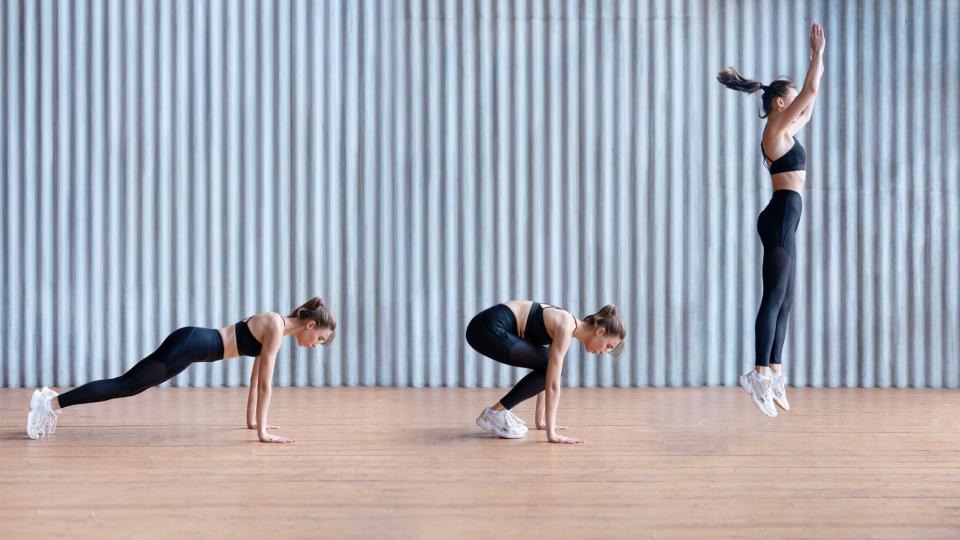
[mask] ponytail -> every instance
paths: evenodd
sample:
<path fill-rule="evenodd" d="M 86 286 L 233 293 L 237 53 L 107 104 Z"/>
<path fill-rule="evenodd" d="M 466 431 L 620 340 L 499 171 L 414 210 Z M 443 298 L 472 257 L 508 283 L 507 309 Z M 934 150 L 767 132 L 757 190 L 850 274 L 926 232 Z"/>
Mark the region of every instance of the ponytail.
<path fill-rule="evenodd" d="M 760 81 L 747 79 L 742 76 L 733 66 L 721 71 L 717 75 L 718 81 L 726 87 L 736 91 L 752 94 L 764 89 L 764 85 Z"/>
<path fill-rule="evenodd" d="M 731 89 L 749 94 L 753 94 L 762 90 L 761 101 L 763 111 L 759 116 L 764 119 L 769 115 L 772 109 L 774 99 L 785 97 L 788 89 L 797 89 L 790 78 L 782 77 L 775 80 L 768 85 L 764 85 L 759 81 L 746 79 L 732 66 L 718 73 L 717 78 L 723 85 Z"/>

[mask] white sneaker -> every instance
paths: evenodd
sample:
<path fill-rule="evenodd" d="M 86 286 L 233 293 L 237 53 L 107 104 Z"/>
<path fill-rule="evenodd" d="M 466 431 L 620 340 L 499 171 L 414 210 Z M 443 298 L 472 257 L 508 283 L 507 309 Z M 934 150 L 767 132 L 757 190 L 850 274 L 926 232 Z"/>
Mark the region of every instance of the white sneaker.
<path fill-rule="evenodd" d="M 527 428 L 514 422 L 510 416 L 509 411 L 496 411 L 488 407 L 483 409 L 481 415 L 477 418 L 476 422 L 482 429 L 493 432 L 499 437 L 511 439 L 520 438 L 526 434 Z"/>
<path fill-rule="evenodd" d="M 34 440 L 38 439 L 43 427 L 42 417 L 38 413 L 42 399 L 42 396 L 40 390 L 35 390 L 32 395 L 30 400 L 26 425 L 26 431 L 29 438 Z"/>
<path fill-rule="evenodd" d="M 59 394 L 45 387 L 41 390 L 35 390 L 31 397 L 30 405 L 30 409 L 28 414 L 26 428 L 28 437 L 35 440 L 53 434 L 55 431 L 59 414 L 57 411 L 53 411 L 50 405 L 51 398 Z"/>
<path fill-rule="evenodd" d="M 775 404 L 776 404 L 786 411 L 790 411 L 790 406 L 785 393 L 785 389 L 787 381 L 786 375 L 782 374 L 773 374 L 773 378 L 771 388 L 771 394 Z"/>
<path fill-rule="evenodd" d="M 754 369 L 740 377 L 740 384 L 750 395 L 755 405 L 765 414 L 770 417 L 777 417 L 777 412 L 773 400 L 771 392 L 771 386 L 773 381 L 771 377 L 761 377 Z"/>

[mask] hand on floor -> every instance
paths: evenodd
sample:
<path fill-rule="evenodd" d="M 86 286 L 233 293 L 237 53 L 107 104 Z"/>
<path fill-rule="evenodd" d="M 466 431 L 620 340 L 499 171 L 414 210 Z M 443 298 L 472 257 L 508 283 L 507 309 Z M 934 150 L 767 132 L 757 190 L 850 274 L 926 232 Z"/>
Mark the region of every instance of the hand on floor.
<path fill-rule="evenodd" d="M 260 442 L 269 443 L 292 443 L 296 440 L 274 435 L 265 433 L 259 435 Z"/>

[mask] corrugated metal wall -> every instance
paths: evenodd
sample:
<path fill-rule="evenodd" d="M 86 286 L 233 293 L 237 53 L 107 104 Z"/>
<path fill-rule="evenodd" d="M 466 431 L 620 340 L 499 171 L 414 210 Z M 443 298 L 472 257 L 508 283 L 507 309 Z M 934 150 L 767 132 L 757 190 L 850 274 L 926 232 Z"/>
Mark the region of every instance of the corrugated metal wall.
<path fill-rule="evenodd" d="M 69 385 L 121 373 L 180 325 L 220 326 L 257 310 L 287 310 L 316 292 L 328 298 L 340 318 L 340 336 L 330 350 L 306 352 L 287 344 L 278 365 L 279 385 L 508 385 L 518 374 L 466 349 L 462 330 L 474 312 L 506 298 L 536 298 L 585 314 L 610 301 L 619 304 L 629 324 L 629 353 L 617 361 L 571 353 L 564 372 L 569 385 L 733 385 L 737 374 L 752 364 L 753 322 L 760 292 L 756 216 L 771 191 L 758 154 L 758 99 L 726 91 L 713 79 L 719 68 L 734 64 L 750 77 L 804 76 L 809 22 L 819 19 L 827 30 L 826 73 L 814 120 L 800 136 L 809 152 L 808 186 L 799 236 L 798 296 L 787 341 L 787 368 L 795 385 L 958 386 L 960 374 L 960 162 L 956 145 L 960 120 L 960 2 L 948 1 L 403 1 L 6 1 L 0 20 L 0 212 L 0 385 Z M 249 360 L 193 366 L 176 385 L 242 385 Z"/>

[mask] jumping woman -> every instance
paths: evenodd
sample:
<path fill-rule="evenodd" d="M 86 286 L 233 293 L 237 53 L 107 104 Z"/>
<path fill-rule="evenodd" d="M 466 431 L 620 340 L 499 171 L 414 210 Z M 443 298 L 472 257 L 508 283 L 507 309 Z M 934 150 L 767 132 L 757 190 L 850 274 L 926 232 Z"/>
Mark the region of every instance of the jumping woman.
<path fill-rule="evenodd" d="M 756 360 L 754 369 L 740 377 L 740 383 L 761 411 L 771 417 L 777 416 L 776 404 L 786 410 L 790 408 L 785 392 L 786 378 L 782 371 L 782 352 L 788 318 L 794 297 L 796 248 L 795 236 L 801 215 L 802 205 L 801 193 L 806 177 L 806 151 L 795 135 L 810 121 L 823 72 L 824 32 L 819 24 L 813 23 L 809 36 L 811 51 L 810 61 L 803 87 L 798 93 L 791 80 L 777 79 L 768 85 L 745 79 L 732 67 L 720 72 L 716 78 L 728 88 L 751 94 L 762 91 L 761 99 L 766 125 L 762 135 L 761 152 L 771 177 L 773 188 L 772 198 L 759 216 L 757 227 L 764 251 L 762 263 L 762 296 L 755 327 Z"/>
<path fill-rule="evenodd" d="M 536 395 L 536 426 L 538 430 L 546 430 L 547 441 L 554 443 L 582 443 L 582 440 L 561 435 L 557 432 L 566 428 L 556 425 L 556 415 L 560 396 L 561 378 L 564 359 L 572 340 L 579 340 L 588 352 L 598 355 L 610 353 L 617 357 L 622 351 L 626 331 L 614 305 L 607 305 L 598 312 L 580 320 L 568 312 L 550 305 L 526 300 L 513 300 L 487 309 L 475 316 L 467 327 L 466 338 L 470 346 L 483 355 L 504 364 L 533 370 L 524 377 L 499 401 L 490 407 L 484 408 L 476 423 L 482 428 L 504 438 L 519 438 L 524 436 L 527 430 L 526 424 L 510 411 L 516 405 Z"/>
<path fill-rule="evenodd" d="M 46 387 L 33 393 L 27 420 L 27 434 L 32 440 L 53 434 L 62 408 L 135 395 L 171 379 L 195 362 L 210 362 L 244 356 L 256 357 L 251 373 L 247 409 L 247 427 L 256 430 L 262 443 L 290 443 L 294 440 L 267 433 L 267 420 L 275 361 L 284 336 L 293 336 L 301 347 L 312 347 L 329 344 L 334 336 L 336 322 L 332 313 L 320 298 L 314 297 L 285 317 L 273 312 L 260 313 L 229 326 L 218 329 L 194 327 L 180 328 L 169 335 L 155 352 L 140 361 L 120 377 L 90 382 L 60 395 Z"/>

